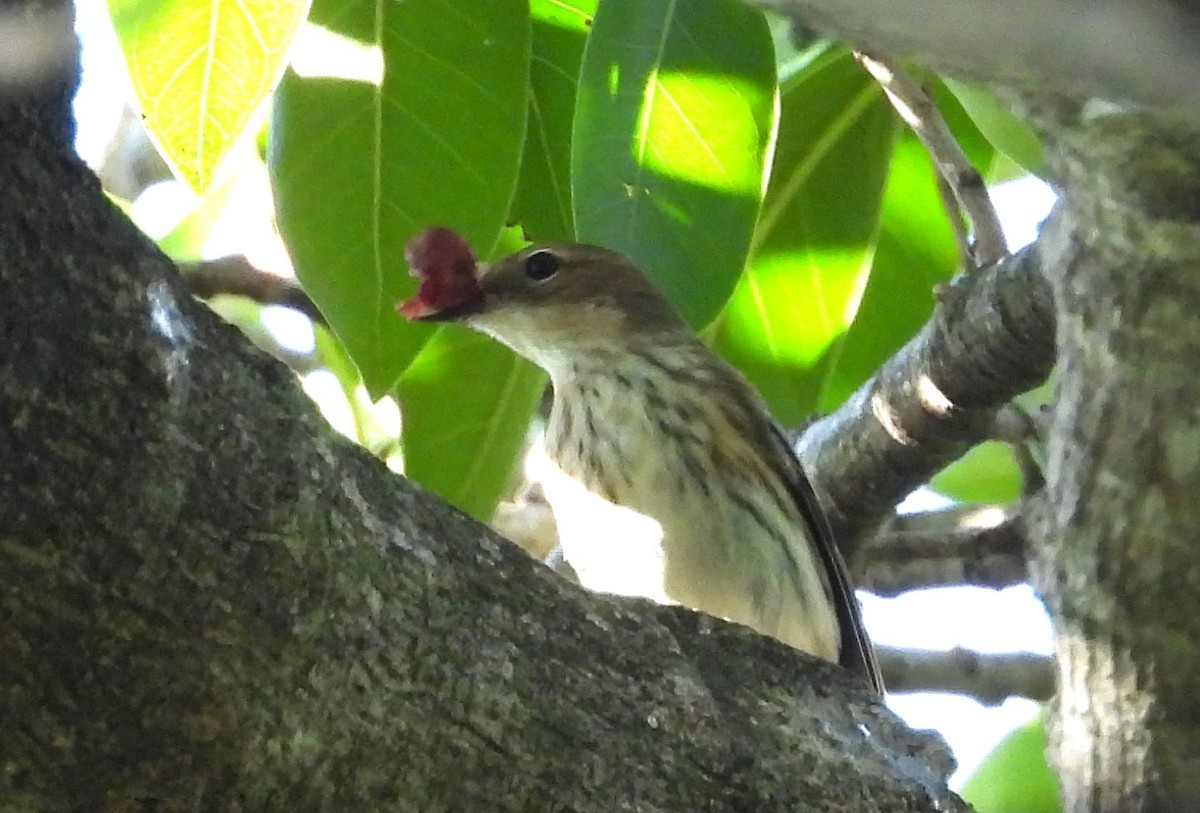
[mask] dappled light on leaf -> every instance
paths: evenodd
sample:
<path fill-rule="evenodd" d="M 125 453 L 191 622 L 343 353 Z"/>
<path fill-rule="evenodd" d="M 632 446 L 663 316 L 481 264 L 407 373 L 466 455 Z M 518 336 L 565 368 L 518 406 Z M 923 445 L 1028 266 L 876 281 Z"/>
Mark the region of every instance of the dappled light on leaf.
<path fill-rule="evenodd" d="M 177 175 L 199 193 L 207 190 L 232 147 L 240 140 L 283 70 L 288 48 L 308 10 L 309 0 L 269 0 L 248 4 L 228 0 L 109 0 L 109 6 L 147 131 Z"/>
<path fill-rule="evenodd" d="M 783 424 L 792 426 L 816 410 L 831 371 L 836 368 L 843 338 L 852 323 L 869 276 L 878 233 L 881 200 L 898 124 L 884 96 L 844 48 L 820 54 L 793 74 L 783 93 L 776 152 L 751 255 L 731 297 L 707 333 L 716 350 L 745 372 Z"/>
<path fill-rule="evenodd" d="M 770 32 L 762 15 L 733 0 L 607 0 L 598 10 L 583 58 L 572 145 L 572 185 L 578 239 L 626 253 L 654 280 L 694 327 L 708 323 L 728 296 L 743 265 L 759 207 L 775 116 L 776 69 Z"/>
<path fill-rule="evenodd" d="M 291 67 L 302 79 L 323 78 L 362 82 L 377 86 L 383 83 L 384 67 L 383 53 L 378 43 L 360 41 L 323 26 L 308 23 L 301 27 L 291 59 Z"/>
<path fill-rule="evenodd" d="M 770 95 L 762 88 L 729 76 L 716 76 L 693 72 L 665 71 L 651 76 L 644 92 L 638 139 L 632 146 L 635 160 L 663 177 L 738 195 L 758 196 L 761 192 L 763 176 L 760 152 L 763 135 L 751 117 L 729 117 L 728 111 L 744 106 L 759 107 L 770 104 Z M 724 121 L 725 127 L 703 129 L 705 121 Z"/>

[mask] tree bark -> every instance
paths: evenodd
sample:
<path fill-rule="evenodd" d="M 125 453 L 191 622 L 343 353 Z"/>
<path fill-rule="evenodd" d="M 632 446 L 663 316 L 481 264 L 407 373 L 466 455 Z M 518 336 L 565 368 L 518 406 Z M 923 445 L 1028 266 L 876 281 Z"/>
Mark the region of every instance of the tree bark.
<path fill-rule="evenodd" d="M 1043 383 L 1053 364 L 1053 308 L 1037 248 L 1031 247 L 989 268 L 957 278 L 940 292 L 938 306 L 929 322 L 835 411 L 810 425 L 796 443 L 797 452 L 811 471 L 837 540 L 852 561 L 869 535 L 891 516 L 897 503 L 967 451 L 992 435 L 997 413 L 1016 396 Z"/>
<path fill-rule="evenodd" d="M 1200 121 L 1200 85 L 1193 80 L 1200 72 L 1200 9 L 1185 0 L 1142 0 L 1132 3 L 1121 0 L 890 0 L 886 2 L 855 0 L 746 0 L 754 5 L 775 9 L 803 26 L 867 51 L 911 61 L 929 69 L 967 79 L 977 79 L 1034 92 L 1054 93 L 1075 98 L 1096 97 L 1168 111 L 1194 122 Z"/>
<path fill-rule="evenodd" d="M 172 264 L 111 204 L 72 151 L 69 101 L 79 71 L 73 57 L 20 81 L 7 81 L 0 97 L 0 782 L 0 811 L 257 810 L 964 810 L 944 784 L 949 765 L 937 743 L 909 731 L 843 671 L 740 628 L 681 610 L 585 593 L 340 438 L 325 425 L 285 367 L 261 354 L 190 296 Z M 15 20 L 39 18 L 47 3 L 0 0 Z"/>
<path fill-rule="evenodd" d="M 1085 116 L 1079 108 L 1057 102 L 1032 109 L 1050 137 L 1052 161 L 1063 181 L 1062 198 L 1042 238 L 1057 302 L 1058 375 L 1046 457 L 1046 487 L 1032 521 L 1035 582 L 1055 620 L 1060 692 L 1051 721 L 1050 755 L 1061 777 L 1066 811 L 1178 811 L 1200 807 L 1200 739 L 1196 711 L 1200 665 L 1200 616 L 1195 601 L 1200 582 L 1200 550 L 1194 542 L 1200 523 L 1200 318 L 1200 139 L 1191 127 L 1134 115 Z"/>

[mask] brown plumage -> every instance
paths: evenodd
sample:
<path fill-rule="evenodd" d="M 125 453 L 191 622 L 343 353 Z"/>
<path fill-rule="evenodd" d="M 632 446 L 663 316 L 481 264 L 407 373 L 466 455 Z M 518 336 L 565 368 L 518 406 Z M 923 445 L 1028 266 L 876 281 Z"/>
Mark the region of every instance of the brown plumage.
<path fill-rule="evenodd" d="M 612 509 L 615 519 L 649 523 L 662 533 L 657 547 L 625 545 L 621 532 L 598 537 L 556 507 L 564 554 L 587 586 L 603 590 L 623 589 L 606 582 L 605 567 L 618 556 L 620 571 L 636 570 L 641 586 L 631 592 L 675 602 L 745 624 L 803 650 L 840 663 L 864 675 L 879 692 L 883 686 L 845 569 L 811 486 L 782 433 L 747 380 L 706 348 L 643 274 L 622 254 L 574 243 L 550 243 L 529 248 L 498 261 L 479 276 L 479 294 L 421 318 L 461 322 L 492 335 L 549 372 L 556 393 L 547 431 L 547 452 L 566 476 L 559 486 L 546 485 L 550 501 L 572 489 Z"/>

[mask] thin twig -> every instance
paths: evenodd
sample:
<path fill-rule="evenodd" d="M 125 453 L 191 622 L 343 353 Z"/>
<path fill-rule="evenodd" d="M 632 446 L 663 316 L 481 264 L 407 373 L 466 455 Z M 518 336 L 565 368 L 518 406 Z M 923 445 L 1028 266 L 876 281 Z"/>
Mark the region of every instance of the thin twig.
<path fill-rule="evenodd" d="M 940 201 L 949 221 L 959 253 L 965 263 L 974 264 L 974 251 L 968 224 L 962 213 L 955 191 L 944 176 L 940 173 L 936 175 L 937 181 L 936 185 Z"/>
<path fill-rule="evenodd" d="M 1044 419 L 1040 414 L 1032 414 L 1014 401 L 1003 408 L 997 414 L 994 429 L 995 439 L 1009 443 L 1022 478 L 1022 496 L 1029 497 L 1044 487 Z"/>
<path fill-rule="evenodd" d="M 282 305 L 301 312 L 315 323 L 326 324 L 324 317 L 300 285 L 294 280 L 258 269 L 242 255 L 231 255 L 219 259 L 179 264 L 180 272 L 193 294 L 203 299 L 207 299 L 218 294 L 230 294 L 244 296 L 264 305 Z"/>
<path fill-rule="evenodd" d="M 973 246 L 965 258 L 970 266 L 976 268 L 986 267 L 997 262 L 1008 254 L 1002 228 L 981 175 L 972 165 L 927 93 L 901 69 L 886 59 L 858 51 L 856 58 L 880 84 L 899 114 L 926 147 L 941 177 L 953 192 L 959 208 L 970 221 L 973 231 Z M 956 219 L 955 213 L 951 212 L 952 224 Z"/>

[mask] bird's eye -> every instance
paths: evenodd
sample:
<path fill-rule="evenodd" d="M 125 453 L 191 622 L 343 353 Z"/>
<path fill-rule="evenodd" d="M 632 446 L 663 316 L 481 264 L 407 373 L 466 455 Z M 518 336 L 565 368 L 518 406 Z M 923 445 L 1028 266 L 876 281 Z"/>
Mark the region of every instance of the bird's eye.
<path fill-rule="evenodd" d="M 546 249 L 531 254 L 525 259 L 524 268 L 525 275 L 532 280 L 540 282 L 550 279 L 556 274 L 560 266 L 560 260 L 556 255 Z"/>

